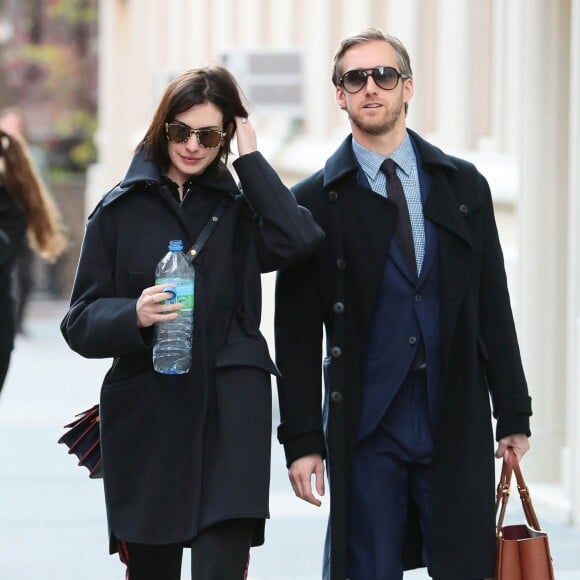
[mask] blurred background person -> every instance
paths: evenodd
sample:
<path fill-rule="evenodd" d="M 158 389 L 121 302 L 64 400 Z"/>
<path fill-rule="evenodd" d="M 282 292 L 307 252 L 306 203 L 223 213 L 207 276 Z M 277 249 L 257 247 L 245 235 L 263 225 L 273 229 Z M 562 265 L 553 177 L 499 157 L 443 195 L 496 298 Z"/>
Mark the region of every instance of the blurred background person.
<path fill-rule="evenodd" d="M 22 247 L 27 245 L 43 259 L 53 263 L 66 247 L 66 240 L 60 215 L 52 199 L 45 190 L 42 180 L 35 169 L 32 161 L 24 143 L 17 135 L 10 134 L 0 129 L 0 303 L 4 306 L 0 311 L 0 392 L 7 373 L 12 349 L 14 344 L 15 322 L 14 299 L 11 280 L 17 258 Z"/>
<path fill-rule="evenodd" d="M 22 244 L 14 264 L 11 280 L 14 303 L 14 319 L 16 333 L 25 334 L 24 323 L 27 306 L 35 283 L 34 278 L 34 253 L 29 244 Z M 43 184 L 46 184 L 47 176 L 47 164 L 46 155 L 43 149 L 35 144 L 29 143 L 23 111 L 18 107 L 13 106 L 0 110 L 0 129 L 9 134 L 18 136 L 26 148 L 35 170 L 40 177 Z"/>

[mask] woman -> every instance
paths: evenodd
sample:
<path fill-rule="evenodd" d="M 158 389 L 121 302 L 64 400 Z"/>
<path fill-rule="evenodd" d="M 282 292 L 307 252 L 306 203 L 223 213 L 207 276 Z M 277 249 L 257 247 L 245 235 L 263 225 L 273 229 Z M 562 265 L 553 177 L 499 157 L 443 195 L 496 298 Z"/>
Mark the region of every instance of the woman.
<path fill-rule="evenodd" d="M 71 348 L 83 356 L 115 358 L 101 389 L 100 407 L 102 459 L 111 553 L 117 550 L 128 565 L 129 580 L 179 580 L 183 545 L 191 548 L 193 580 L 245 579 L 250 545 L 261 545 L 268 504 L 271 430 L 271 374 L 277 373 L 259 329 L 261 304 L 260 274 L 305 257 L 323 237 L 308 211 L 297 206 L 294 198 L 256 148 L 256 138 L 234 78 L 221 66 L 187 71 L 169 84 L 124 179 L 103 198 L 89 218 L 69 310 L 60 329 Z M 175 317 L 179 306 L 163 304 L 170 295 L 154 284 L 155 267 L 171 240 L 181 239 L 187 250 L 195 241 L 219 204 L 226 209 L 196 261 L 195 306 L 191 371 L 181 375 L 162 375 L 152 369 L 152 344 L 154 324 Z M 234 134 L 240 156 L 234 163 L 243 194 L 225 165 Z"/>
<path fill-rule="evenodd" d="M 31 248 L 43 258 L 52 262 L 61 254 L 66 245 L 60 218 L 53 201 L 44 189 L 41 179 L 35 169 L 24 144 L 17 135 L 10 134 L 0 129 L 0 305 L 0 386 L 1 392 L 8 369 L 14 343 L 15 327 L 15 311 L 11 280 L 17 256 L 27 239 Z"/>

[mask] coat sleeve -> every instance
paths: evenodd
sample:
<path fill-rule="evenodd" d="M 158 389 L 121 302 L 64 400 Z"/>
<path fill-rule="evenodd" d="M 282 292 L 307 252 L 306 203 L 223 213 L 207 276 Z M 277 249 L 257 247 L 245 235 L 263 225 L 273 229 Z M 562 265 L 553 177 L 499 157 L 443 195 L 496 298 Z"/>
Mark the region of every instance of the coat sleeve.
<path fill-rule="evenodd" d="M 138 329 L 136 313 L 136 298 L 117 296 L 115 288 L 114 252 L 112 244 L 106 242 L 103 211 L 101 206 L 90 216 L 86 229 L 72 292 L 69 310 L 61 323 L 61 331 L 66 341 L 72 350 L 88 358 L 98 358 L 117 357 L 149 349 L 152 342 L 152 329 Z"/>
<path fill-rule="evenodd" d="M 480 311 L 479 316 L 481 333 L 480 346 L 486 369 L 486 378 L 493 402 L 494 416 L 497 420 L 496 440 L 519 432 L 530 435 L 531 402 L 523 369 L 508 289 L 503 256 L 494 215 L 491 194 L 487 183 L 482 176 L 484 198 L 483 202 L 484 220 L 483 230 L 485 237 L 483 245 L 480 287 Z"/>
<path fill-rule="evenodd" d="M 288 264 L 302 260 L 316 248 L 325 235 L 316 223 L 307 209 L 298 205 L 294 196 L 282 182 L 276 172 L 258 151 L 240 157 L 233 164 L 239 177 L 244 194 L 255 215 L 257 244 L 262 272 L 274 271 Z"/>
<path fill-rule="evenodd" d="M 277 380 L 281 422 L 278 428 L 278 439 L 284 446 L 287 464 L 302 456 L 315 453 L 326 456 L 322 414 L 322 376 L 321 371 L 322 349 L 322 316 L 321 299 L 316 276 L 316 255 L 309 259 L 286 268 L 278 272 L 276 283 L 275 334 L 276 362 L 281 374 Z"/>

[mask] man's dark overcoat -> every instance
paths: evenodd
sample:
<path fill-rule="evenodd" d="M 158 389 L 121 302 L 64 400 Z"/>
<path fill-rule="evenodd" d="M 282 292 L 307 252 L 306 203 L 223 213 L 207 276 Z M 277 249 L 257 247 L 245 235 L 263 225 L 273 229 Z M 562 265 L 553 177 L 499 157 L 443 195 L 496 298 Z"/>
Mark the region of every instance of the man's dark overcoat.
<path fill-rule="evenodd" d="M 116 540 L 154 544 L 187 543 L 210 524 L 232 518 L 256 518 L 253 545 L 263 543 L 263 524 L 269 513 L 268 503 L 271 435 L 271 374 L 277 373 L 259 328 L 261 305 L 260 274 L 305 257 L 324 236 L 308 211 L 301 207 L 258 151 L 238 158 L 234 163 L 243 191 L 243 195 L 223 163 L 214 163 L 198 178 L 193 179 L 187 196 L 181 207 L 157 167 L 139 152 L 123 181 L 103 198 L 88 220 L 69 310 L 60 327 L 71 349 L 88 358 L 114 358 L 102 385 L 100 401 L 102 455 L 106 503 L 112 551 L 116 550 Z M 185 375 L 163 375 L 152 370 L 153 328 L 137 328 L 136 300 L 145 288 L 154 285 L 156 264 L 166 254 L 169 240 L 180 239 L 189 250 L 218 202 L 228 207 L 196 261 L 192 369 Z M 205 199 L 205 216 L 187 209 L 189 202 Z M 83 389 L 92 379 L 84 377 Z"/>
<path fill-rule="evenodd" d="M 491 410 L 497 420 L 495 439 L 518 433 L 529 433 L 530 400 L 521 362 L 489 187 L 483 176 L 470 163 L 447 155 L 409 130 L 424 170 L 430 174 L 431 186 L 424 204 L 424 216 L 438 226 L 441 324 L 441 367 L 439 400 L 431 474 L 432 512 L 432 575 L 452 580 L 493 576 L 494 542 L 494 442 Z M 281 421 L 277 436 L 285 448 L 288 464 L 302 456 L 317 452 L 326 456 L 330 487 L 330 522 L 325 567 L 330 563 L 330 580 L 346 580 L 346 505 L 348 478 L 363 396 L 363 365 L 370 324 L 396 220 L 396 207 L 391 201 L 357 184 L 358 168 L 349 136 L 327 162 L 325 168 L 292 188 L 300 204 L 308 208 L 327 235 L 323 243 L 306 262 L 283 269 L 277 279 L 276 336 L 277 364 L 282 376 L 278 380 Z M 420 566 L 420 541 L 416 518 L 410 515 L 403 559 L 406 569 Z M 324 391 L 321 386 L 321 346 L 323 326 L 326 332 L 326 356 L 323 361 Z"/>

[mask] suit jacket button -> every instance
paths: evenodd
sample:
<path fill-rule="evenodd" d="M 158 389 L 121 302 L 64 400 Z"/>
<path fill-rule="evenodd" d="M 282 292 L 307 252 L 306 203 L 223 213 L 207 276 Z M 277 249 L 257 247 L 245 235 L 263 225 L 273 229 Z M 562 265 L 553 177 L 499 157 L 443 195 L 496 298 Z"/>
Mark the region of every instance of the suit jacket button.
<path fill-rule="evenodd" d="M 338 269 L 341 270 L 346 270 L 347 266 L 347 262 L 346 262 L 345 258 L 341 257 L 339 259 L 338 257 L 336 264 Z"/>
<path fill-rule="evenodd" d="M 412 345 L 416 344 L 417 340 L 418 339 L 414 336 L 410 336 L 408 340 L 409 344 Z"/>
<path fill-rule="evenodd" d="M 341 347 L 335 346 L 331 348 L 331 357 L 334 359 L 336 359 L 340 357 L 342 353 Z"/>
<path fill-rule="evenodd" d="M 465 215 L 467 214 L 469 210 L 468 211 L 468 206 L 464 204 L 461 204 L 459 208 L 460 212 Z"/>
<path fill-rule="evenodd" d="M 338 391 L 332 391 L 330 397 L 332 402 L 337 403 L 341 403 L 343 400 L 343 394 Z"/>
<path fill-rule="evenodd" d="M 335 202 L 338 198 L 338 194 L 335 190 L 331 190 L 328 194 L 328 201 L 331 202 Z"/>
<path fill-rule="evenodd" d="M 344 312 L 345 308 L 343 303 L 341 302 L 336 302 L 333 306 L 333 312 L 336 314 L 341 314 Z"/>

